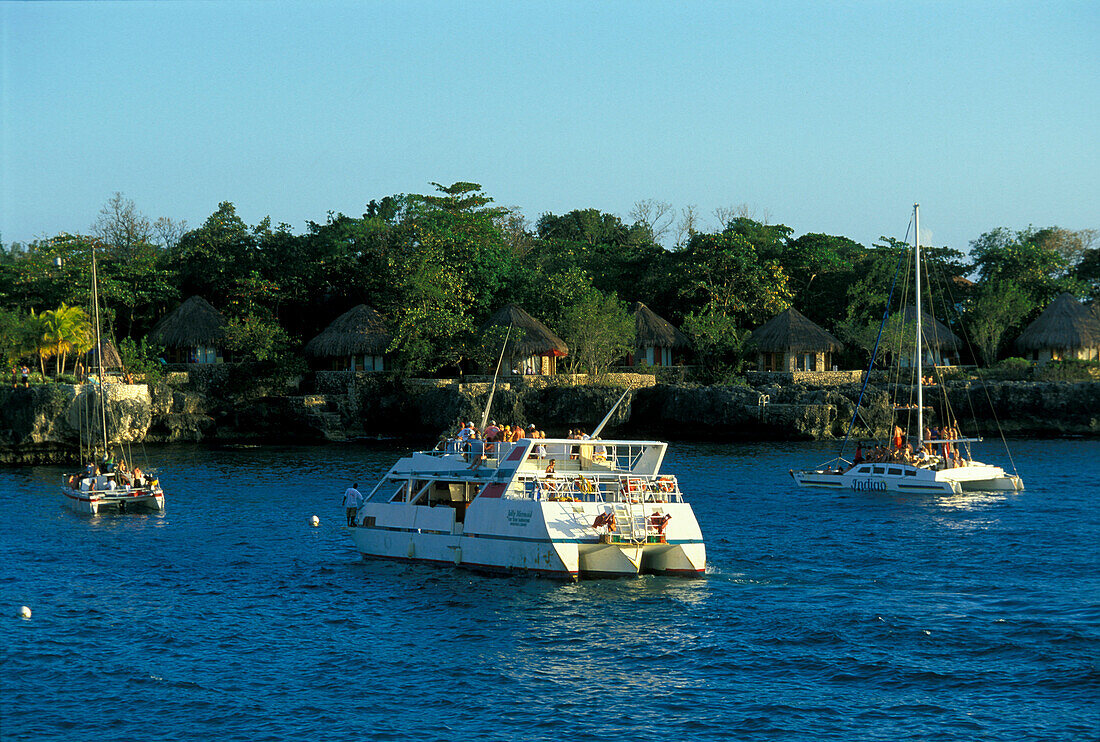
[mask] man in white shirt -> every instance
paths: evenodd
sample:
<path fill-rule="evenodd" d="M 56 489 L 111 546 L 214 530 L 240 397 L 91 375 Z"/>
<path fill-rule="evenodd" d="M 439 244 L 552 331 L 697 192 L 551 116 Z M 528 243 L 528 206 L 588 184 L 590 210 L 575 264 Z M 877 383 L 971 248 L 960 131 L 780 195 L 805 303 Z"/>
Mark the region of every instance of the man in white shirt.
<path fill-rule="evenodd" d="M 351 487 L 346 490 L 343 497 L 343 503 L 346 508 L 347 526 L 354 526 L 358 508 L 362 505 L 363 499 L 361 494 L 357 488 L 357 483 L 354 483 Z"/>

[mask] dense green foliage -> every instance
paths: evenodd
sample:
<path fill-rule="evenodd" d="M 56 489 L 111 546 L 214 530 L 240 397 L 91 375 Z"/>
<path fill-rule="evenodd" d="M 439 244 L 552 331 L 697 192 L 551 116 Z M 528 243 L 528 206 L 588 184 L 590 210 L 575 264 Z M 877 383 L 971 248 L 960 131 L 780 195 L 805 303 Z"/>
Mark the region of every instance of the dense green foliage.
<path fill-rule="evenodd" d="M 742 347 L 749 331 L 791 305 L 850 345 L 840 363 L 861 365 L 870 351 L 894 284 L 891 312 L 912 298 L 903 243 L 888 238 L 868 248 L 845 237 L 814 233 L 795 236 L 789 227 L 734 215 L 713 231 L 700 231 L 696 221 L 683 228 L 673 248 L 662 247 L 641 209 L 634 224 L 591 208 L 541 216 L 532 228 L 514 210 L 498 207 L 477 183 L 459 182 L 424 195 L 402 193 L 369 202 L 359 217 L 333 213 L 297 234 L 286 224 L 246 224 L 227 201 L 194 230 L 167 219 L 149 220 L 119 193 L 107 202 L 88 235 L 63 235 L 0 249 L 0 350 L 7 361 L 54 358 L 57 371 L 82 345 L 78 333 L 42 325 L 47 312 L 90 310 L 90 268 L 93 248 L 97 256 L 105 335 L 116 338 L 132 366 L 148 367 L 153 350 L 140 342 L 159 318 L 191 294 L 205 297 L 228 317 L 234 357 L 290 369 L 303 343 L 352 306 L 365 302 L 386 316 L 394 338 L 388 353 L 409 371 L 449 373 L 493 366 L 494 354 L 478 328 L 493 311 L 512 301 L 556 331 L 574 351 L 561 365 L 568 370 L 600 372 L 628 353 L 633 331 L 626 306 L 642 301 L 693 337 L 700 379 L 726 380 L 743 366 Z M 947 247 L 927 248 L 927 281 L 932 293 L 931 312 L 957 332 L 968 329 L 988 364 L 1004 353 L 1006 341 L 1062 290 L 1084 297 L 1100 295 L 1100 255 L 1095 232 L 1029 228 L 1016 233 L 999 227 L 972 241 L 970 257 Z M 975 274 L 978 287 L 964 279 Z"/>

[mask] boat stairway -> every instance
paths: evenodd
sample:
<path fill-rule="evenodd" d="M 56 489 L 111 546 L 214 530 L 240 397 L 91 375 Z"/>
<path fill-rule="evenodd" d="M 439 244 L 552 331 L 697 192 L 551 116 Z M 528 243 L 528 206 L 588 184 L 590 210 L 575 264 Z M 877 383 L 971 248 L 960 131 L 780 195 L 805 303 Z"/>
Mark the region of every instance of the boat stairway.
<path fill-rule="evenodd" d="M 616 521 L 616 534 L 621 540 L 636 543 L 645 543 L 647 539 L 647 522 L 644 509 L 640 507 L 636 508 L 632 507 L 630 503 L 613 503 L 613 507 Z"/>

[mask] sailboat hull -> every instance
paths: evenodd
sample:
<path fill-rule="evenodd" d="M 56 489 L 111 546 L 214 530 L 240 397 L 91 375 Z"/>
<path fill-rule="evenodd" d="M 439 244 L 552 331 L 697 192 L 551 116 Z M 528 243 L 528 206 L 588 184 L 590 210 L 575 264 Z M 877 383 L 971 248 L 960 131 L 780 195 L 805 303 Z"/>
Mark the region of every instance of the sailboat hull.
<path fill-rule="evenodd" d="M 922 494 L 959 494 L 965 491 L 1022 491 L 1024 487 L 1021 477 L 1008 474 L 1000 467 L 969 461 L 967 466 L 936 470 L 903 464 L 860 464 L 845 471 L 815 470 L 792 471 L 791 475 L 799 486 L 867 492 L 892 492 Z"/>

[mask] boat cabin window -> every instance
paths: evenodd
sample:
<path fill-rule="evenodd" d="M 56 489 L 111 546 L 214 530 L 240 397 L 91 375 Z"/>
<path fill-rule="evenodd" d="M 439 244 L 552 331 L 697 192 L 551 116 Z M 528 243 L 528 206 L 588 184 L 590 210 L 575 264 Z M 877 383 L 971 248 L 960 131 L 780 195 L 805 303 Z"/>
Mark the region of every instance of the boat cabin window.
<path fill-rule="evenodd" d="M 868 473 L 871 471 L 871 467 L 867 466 L 863 466 L 858 469 L 859 474 L 860 473 Z"/>
<path fill-rule="evenodd" d="M 877 466 L 873 468 L 873 473 L 878 474 L 883 474 L 885 470 L 884 467 L 879 467 Z"/>
<path fill-rule="evenodd" d="M 389 502 L 395 499 L 402 499 L 400 496 L 406 486 L 406 481 L 394 482 L 390 481 L 379 485 L 375 492 L 366 499 L 372 502 Z"/>
<path fill-rule="evenodd" d="M 897 476 L 901 476 L 902 474 L 902 469 L 890 468 L 888 472 L 890 474 L 888 475 Z"/>
<path fill-rule="evenodd" d="M 917 474 L 916 470 L 907 470 L 903 473 L 907 476 L 916 476 Z"/>

